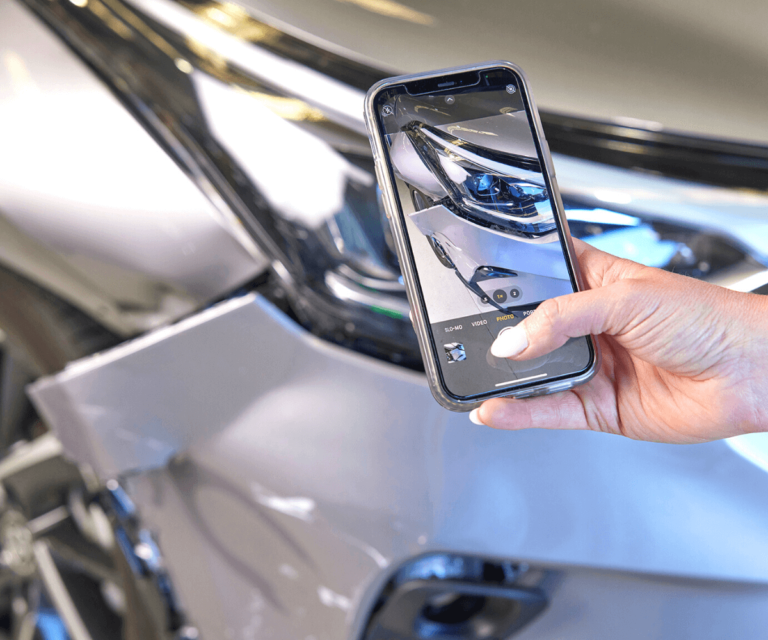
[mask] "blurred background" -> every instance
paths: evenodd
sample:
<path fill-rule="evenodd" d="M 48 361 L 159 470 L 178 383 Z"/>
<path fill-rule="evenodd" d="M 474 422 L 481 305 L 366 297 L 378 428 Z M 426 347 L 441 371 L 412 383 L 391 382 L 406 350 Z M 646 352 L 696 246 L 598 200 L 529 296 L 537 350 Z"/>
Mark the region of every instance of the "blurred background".
<path fill-rule="evenodd" d="M 591 1 L 415 0 L 0 0 L 0 636 L 17 639 L 186 638 L 415 639 L 763 637 L 768 577 L 768 443 L 762 434 L 685 448 L 623 441 L 599 434 L 489 433 L 436 406 L 428 391 L 389 228 L 383 212 L 362 114 L 364 93 L 374 82 L 391 75 L 498 59 L 510 60 L 525 69 L 538 103 L 573 235 L 611 253 L 740 291 L 768 292 L 768 5 L 751 0 Z"/>

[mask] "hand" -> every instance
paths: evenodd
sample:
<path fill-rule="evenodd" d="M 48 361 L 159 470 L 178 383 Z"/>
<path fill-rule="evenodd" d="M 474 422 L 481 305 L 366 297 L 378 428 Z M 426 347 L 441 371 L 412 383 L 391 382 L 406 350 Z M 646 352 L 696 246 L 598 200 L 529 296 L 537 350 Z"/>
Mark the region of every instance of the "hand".
<path fill-rule="evenodd" d="M 636 439 L 673 443 L 696 443 L 768 429 L 768 299 L 758 295 L 736 292 L 619 258 L 573 240 L 588 290 L 544 301 L 526 320 L 498 337 L 492 348 L 494 355 L 520 360 L 541 356 L 563 345 L 568 338 L 594 334 L 600 343 L 603 361 L 600 371 L 590 382 L 563 393 L 526 399 L 495 398 L 484 403 L 470 415 L 473 421 L 500 429 L 548 428 L 557 429 L 588 429 L 622 435 Z"/>

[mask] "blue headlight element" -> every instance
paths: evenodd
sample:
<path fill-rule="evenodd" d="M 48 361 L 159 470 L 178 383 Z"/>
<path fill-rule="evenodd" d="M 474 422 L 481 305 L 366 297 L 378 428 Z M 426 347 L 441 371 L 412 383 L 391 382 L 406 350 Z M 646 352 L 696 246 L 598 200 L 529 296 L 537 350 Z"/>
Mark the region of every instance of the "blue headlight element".
<path fill-rule="evenodd" d="M 608 231 L 601 235 L 584 239 L 591 245 L 605 252 L 649 266 L 662 268 L 666 266 L 677 253 L 684 250 L 685 245 L 679 242 L 661 239 L 659 234 L 648 225 L 639 225 L 628 228 Z"/>
<path fill-rule="evenodd" d="M 569 222 L 576 221 L 589 223 L 599 225 L 635 226 L 641 223 L 640 218 L 622 213 L 601 208 L 588 209 L 572 208 L 566 207 L 566 212 Z"/>
<path fill-rule="evenodd" d="M 663 239 L 659 233 L 648 223 L 644 223 L 637 217 L 602 208 L 590 209 L 569 208 L 566 212 L 569 224 L 574 227 L 574 235 L 581 238 L 589 244 L 605 252 L 649 266 L 662 268 L 667 266 L 677 253 L 686 254 L 687 247 L 680 241 Z M 592 234 L 586 233 L 583 223 L 592 229 Z"/>
<path fill-rule="evenodd" d="M 572 235 L 603 251 L 649 266 L 661 268 L 684 275 L 717 281 L 733 270 L 749 272 L 763 268 L 724 236 L 644 216 L 643 217 L 601 207 L 589 208 L 564 198 L 566 213 Z"/>
<path fill-rule="evenodd" d="M 478 193 L 482 193 L 485 195 L 495 195 L 499 193 L 500 189 L 498 186 L 498 181 L 490 174 L 478 174 L 470 180 L 467 186 L 471 188 L 470 184 L 474 183 L 474 185 Z"/>
<path fill-rule="evenodd" d="M 535 158 L 484 148 L 429 125 L 415 121 L 403 126 L 403 132 L 412 146 L 412 151 L 440 185 L 442 192 L 430 192 L 432 197 L 458 215 L 476 224 L 510 234 L 522 241 L 545 241 L 556 233 L 556 225 L 539 161 Z M 414 184 L 413 177 L 407 174 L 414 166 L 402 160 L 406 153 L 401 156 L 400 166 L 395 159 L 396 169 L 407 184 Z"/>

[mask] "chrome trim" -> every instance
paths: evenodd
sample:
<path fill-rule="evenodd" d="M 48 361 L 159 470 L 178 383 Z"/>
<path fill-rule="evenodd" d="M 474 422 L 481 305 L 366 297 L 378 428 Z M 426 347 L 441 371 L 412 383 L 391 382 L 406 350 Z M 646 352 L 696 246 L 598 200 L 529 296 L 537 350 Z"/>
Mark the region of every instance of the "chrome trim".
<path fill-rule="evenodd" d="M 768 285 L 768 270 L 763 270 L 756 273 L 753 273 L 728 285 L 726 287 L 734 291 L 745 292 L 753 292 L 767 285 Z"/>
<path fill-rule="evenodd" d="M 572 114 L 544 111 L 540 112 L 542 124 L 552 151 L 613 166 L 661 173 L 668 177 L 722 186 L 768 190 L 768 146 L 727 139 L 710 138 L 667 129 L 658 123 L 627 119 L 599 120 Z M 322 46 L 294 36 L 250 14 L 245 10 L 229 2 L 184 0 L 125 0 L 171 28 L 180 30 L 185 36 L 196 38 L 222 55 L 233 64 L 258 76 L 263 71 L 252 67 L 256 49 L 293 62 L 362 91 L 359 98 L 374 83 L 388 76 L 396 75 L 396 70 L 377 69 L 364 61 L 351 60 L 350 56 L 328 50 L 328 44 Z M 345 114 L 359 118 L 359 110 Z M 226 47 L 221 46 L 228 38 L 232 39 Z M 185 9 L 195 17 L 184 15 Z M 215 15 L 228 18 L 216 20 Z"/>
<path fill-rule="evenodd" d="M 245 73 L 263 82 L 275 90 L 288 95 L 296 95 L 299 87 L 301 99 L 319 108 L 334 121 L 353 130 L 362 135 L 367 135 L 360 117 L 365 93 L 353 87 L 303 64 L 277 54 L 264 47 L 256 46 L 211 24 L 177 3 L 169 0 L 128 0 L 128 4 L 133 5 L 148 17 L 170 27 L 185 38 L 187 43 L 213 51 Z"/>
<path fill-rule="evenodd" d="M 375 196 L 375 182 L 366 139 L 354 130 L 363 131 L 362 117 L 357 108 L 360 93 L 322 75 L 275 58 L 267 52 L 257 51 L 252 61 L 269 61 L 256 77 L 228 63 L 224 56 L 195 40 L 177 34 L 118 0 L 93 0 L 84 9 L 63 1 L 51 3 L 29 0 L 27 4 L 89 64 L 123 104 L 208 197 L 215 198 L 234 214 L 273 264 L 269 286 L 281 290 L 275 294 L 303 324 L 322 337 L 413 368 L 421 367 L 416 341 L 407 318 L 385 317 L 365 305 L 344 305 L 325 284 L 325 272 L 344 264 L 356 267 L 355 242 L 364 235 L 363 245 L 375 231 L 379 255 L 369 256 L 357 265 L 362 275 L 382 280 L 382 295 L 392 295 L 394 307 L 405 300 L 394 255 L 386 246 Z M 277 69 L 318 89 L 307 99 L 290 96 L 275 87 Z M 340 244 L 331 229 L 344 216 L 349 236 Z M 335 109 L 320 99 L 340 98 L 345 107 Z M 326 189 L 325 200 L 318 199 L 316 189 Z M 287 156 L 296 147 L 303 151 L 295 158 Z M 283 166 L 287 169 L 276 177 L 274 168 Z M 252 117 L 253 126 L 242 126 Z"/>
<path fill-rule="evenodd" d="M 268 199 L 271 175 L 248 163 L 248 153 L 270 157 L 269 139 L 262 144 L 252 136 L 244 149 L 229 122 L 244 122 L 255 110 L 264 108 L 299 130 L 303 145 L 319 141 L 356 169 L 346 174 L 370 190 L 374 171 L 367 141 L 362 135 L 361 115 L 353 106 L 362 93 L 338 80 L 332 61 L 343 57 L 333 52 L 323 59 L 315 45 L 308 44 L 300 56 L 299 40 L 248 16 L 242 9 L 213 2 L 177 4 L 169 2 L 91 0 L 84 9 L 65 1 L 25 0 L 103 80 L 110 90 L 216 207 L 248 231 L 271 262 L 271 276 L 259 282 L 259 290 L 287 313 L 322 338 L 419 370 L 421 364 L 415 339 L 408 319 L 382 316 L 368 304 L 343 305 L 330 287 L 326 273 L 344 274 L 341 268 L 355 266 L 335 235 L 306 242 L 313 232 L 307 221 L 291 217 Z M 761 238 L 767 234 L 751 222 L 764 213 L 768 199 L 762 194 L 686 183 L 559 155 L 556 159 L 566 208 L 600 209 L 690 226 L 691 232 L 719 233 L 760 261 L 768 261 Z M 389 279 L 362 275 L 348 279 L 391 299 L 383 308 L 399 309 L 405 301 L 396 273 Z M 234 11 L 237 19 L 229 31 L 213 20 L 210 9 Z M 286 70 L 309 85 L 287 86 L 278 73 Z M 181 16 L 188 34 L 158 20 Z M 341 107 L 323 95 L 325 90 L 341 92 Z M 317 64 L 302 66 L 308 51 L 317 54 Z M 226 108 L 219 112 L 206 99 L 224 100 Z M 688 274 L 706 278 L 706 270 L 689 269 Z M 205 43 L 189 36 L 202 33 Z M 142 74 L 128 72 L 129 68 L 142 69 Z"/>
<path fill-rule="evenodd" d="M 768 191 L 768 146 L 725 139 L 708 138 L 665 129 L 654 123 L 620 120 L 604 121 L 544 111 L 541 116 L 546 135 L 553 152 L 621 168 L 659 173 L 666 177 L 719 186 Z"/>
<path fill-rule="evenodd" d="M 410 308 L 407 301 L 394 298 L 390 296 L 379 294 L 358 284 L 340 273 L 329 271 L 325 273 L 325 282 L 329 289 L 341 300 L 348 300 L 379 312 L 394 318 L 404 320 L 408 318 Z"/>
<path fill-rule="evenodd" d="M 0 117 L 15 125 L 4 128 L 0 153 L 0 264 L 72 304 L 121 337 L 130 336 L 172 322 L 252 281 L 267 265 L 255 243 L 212 188 L 204 196 L 83 63 L 24 6 L 15 2 L 0 3 L 0 71 Z M 48 5 L 49 14 L 61 9 Z"/>

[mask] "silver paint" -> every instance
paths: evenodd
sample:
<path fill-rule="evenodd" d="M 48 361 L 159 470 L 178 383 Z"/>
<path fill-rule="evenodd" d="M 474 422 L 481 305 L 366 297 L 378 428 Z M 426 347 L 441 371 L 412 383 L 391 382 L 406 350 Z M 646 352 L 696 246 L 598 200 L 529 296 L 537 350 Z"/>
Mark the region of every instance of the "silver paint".
<path fill-rule="evenodd" d="M 619 119 L 650 127 L 664 127 L 712 136 L 768 143 L 768 126 L 764 106 L 768 97 L 768 46 L 763 27 L 768 21 L 768 4 L 755 0 L 737 0 L 727 3 L 710 0 L 647 0 L 527 1 L 404 0 L 239 0 L 255 17 L 315 43 L 396 74 L 470 64 L 492 59 L 508 59 L 520 65 L 529 75 L 540 108 L 601 119 Z"/>
<path fill-rule="evenodd" d="M 217 207 L 202 194 L 108 90 L 46 27 L 18 3 L 0 2 L 0 157 L 0 264 L 23 275 L 88 312 L 119 335 L 131 335 L 170 322 L 223 295 L 259 274 L 268 264 L 252 240 L 225 209 Z"/>
<path fill-rule="evenodd" d="M 37 406 L 73 458 L 92 465 L 104 479 L 123 475 L 145 525 L 153 529 L 185 608 L 207 638 L 357 638 L 379 590 L 399 564 L 427 552 L 443 550 L 525 562 L 563 572 L 550 607 L 520 638 L 754 637 L 763 632 L 768 578 L 766 436 L 686 447 L 639 443 L 597 433 L 494 432 L 436 406 L 422 376 L 337 348 L 310 335 L 258 295 L 249 293 L 69 367 L 59 375 L 38 382 L 31 391 Z M 0 261 L 75 302 L 125 336 L 177 318 L 255 275 L 265 264 L 226 214 L 206 200 L 81 63 L 24 9 L 5 1 L 0 9 L 0 110 L 21 128 L 0 130 Z M 490 3 L 492 19 L 464 10 L 460 2 L 428 3 L 394 17 L 370 12 L 370 2 L 250 0 L 249 5 L 275 23 L 288 19 L 297 28 L 384 67 L 410 70 L 505 56 L 521 62 L 535 79 L 534 89 L 545 107 L 590 115 L 640 117 L 695 131 L 768 140 L 764 111 L 765 54 L 757 8 L 706 24 L 694 0 L 676 5 L 594 2 L 576 9 L 563 5 Z M 563 193 L 592 206 L 609 206 L 727 235 L 766 261 L 768 197 L 621 171 L 559 156 L 555 158 Z M 227 109 L 244 98 L 223 99 L 223 90 L 191 73 L 222 139 L 236 152 L 249 150 L 226 130 Z M 311 101 L 360 132 L 362 93 L 336 86 L 336 111 L 319 90 Z M 274 77 L 282 67 L 270 67 L 258 47 L 232 48 L 227 40 L 221 54 L 255 63 L 260 76 Z M 55 191 L 47 170 L 37 185 L 28 165 L 36 160 L 66 176 Z M 21 127 L 45 136 L 43 158 Z M 127 159 L 117 176 L 105 161 L 120 162 L 120 149 Z M 291 66 L 297 77 L 324 80 Z M 488 35 L 469 41 L 461 36 L 469 31 Z M 572 56 L 574 39 L 587 45 Z M 66 108 L 42 110 L 46 101 Z"/>
<path fill-rule="evenodd" d="M 249 294 L 102 355 L 35 384 L 32 396 L 72 456 L 93 465 L 103 477 L 125 473 L 144 520 L 160 533 L 159 542 L 183 601 L 204 635 L 211 637 L 354 637 L 389 571 L 410 557 L 436 549 L 518 560 L 566 571 L 550 612 L 521 637 L 556 637 L 566 629 L 570 638 L 627 637 L 677 637 L 689 620 L 662 612 L 718 601 L 723 608 L 703 610 L 699 638 L 717 638 L 727 611 L 733 637 L 745 637 L 762 621 L 768 580 L 768 512 L 764 507 L 768 476 L 722 442 L 683 447 L 639 442 L 592 432 L 500 432 L 477 426 L 435 404 L 422 377 L 323 343 L 300 329 L 261 297 Z M 625 621 L 612 617 L 612 607 L 633 611 Z"/>

